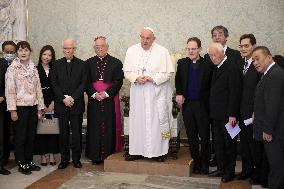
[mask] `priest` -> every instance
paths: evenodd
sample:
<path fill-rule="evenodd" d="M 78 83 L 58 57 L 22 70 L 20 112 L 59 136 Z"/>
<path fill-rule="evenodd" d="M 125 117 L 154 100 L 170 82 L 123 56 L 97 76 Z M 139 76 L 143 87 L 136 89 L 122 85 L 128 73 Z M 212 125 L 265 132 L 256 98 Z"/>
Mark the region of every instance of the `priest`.
<path fill-rule="evenodd" d="M 94 48 L 96 55 L 86 61 L 87 73 L 87 85 L 86 90 L 89 97 L 88 104 L 88 110 L 87 114 L 88 118 L 87 125 L 87 137 L 86 156 L 91 159 L 93 164 L 98 164 L 102 163 L 104 159 L 116 151 L 121 150 L 121 125 L 119 101 L 118 93 L 122 86 L 124 77 L 122 67 L 122 62 L 118 59 L 109 55 L 108 52 L 108 44 L 105 36 L 97 36 L 94 41 Z"/>
<path fill-rule="evenodd" d="M 132 46 L 127 50 L 124 65 L 124 72 L 125 78 L 131 82 L 130 95 L 129 129 L 129 155 L 124 156 L 126 161 L 131 161 L 139 159 L 143 157 L 152 158 L 156 159 L 158 161 L 164 161 L 165 156 L 168 152 L 170 135 L 170 125 L 172 117 L 171 112 L 172 104 L 171 106 L 172 91 L 170 84 L 170 80 L 174 72 L 174 68 L 168 50 L 154 42 L 155 41 L 155 37 L 153 29 L 149 27 L 145 27 L 140 34 L 141 42 Z"/>

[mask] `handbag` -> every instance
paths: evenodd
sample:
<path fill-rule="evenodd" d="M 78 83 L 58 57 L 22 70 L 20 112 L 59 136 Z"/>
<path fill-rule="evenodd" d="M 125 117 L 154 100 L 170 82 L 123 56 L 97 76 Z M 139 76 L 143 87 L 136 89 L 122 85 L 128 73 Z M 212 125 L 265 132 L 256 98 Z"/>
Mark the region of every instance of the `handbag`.
<path fill-rule="evenodd" d="M 59 122 L 58 118 L 56 118 L 52 115 L 51 114 L 51 119 L 47 119 L 46 120 L 45 115 L 44 113 L 44 117 L 43 119 L 38 121 L 37 130 L 37 134 L 58 134 L 60 133 L 59 128 Z"/>

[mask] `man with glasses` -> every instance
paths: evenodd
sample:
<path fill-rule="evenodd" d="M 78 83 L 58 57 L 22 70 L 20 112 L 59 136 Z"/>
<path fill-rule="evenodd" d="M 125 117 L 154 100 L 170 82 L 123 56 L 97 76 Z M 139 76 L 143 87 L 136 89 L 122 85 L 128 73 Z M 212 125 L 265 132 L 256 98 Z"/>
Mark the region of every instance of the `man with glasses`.
<path fill-rule="evenodd" d="M 240 37 L 240 44 L 239 46 L 241 54 L 243 58 L 239 63 L 241 73 L 242 77 L 242 91 L 240 107 L 240 119 L 239 124 L 241 129 L 240 136 L 240 142 L 242 161 L 242 171 L 237 175 L 237 179 L 244 180 L 250 178 L 250 184 L 258 184 L 263 183 L 263 185 L 267 185 L 267 159 L 263 150 L 263 144 L 255 140 L 253 136 L 253 126 L 252 119 L 253 115 L 254 97 L 255 89 L 260 79 L 260 75 L 257 71 L 253 65 L 252 57 L 252 53 L 256 45 L 256 40 L 254 34 L 245 34 Z"/>
<path fill-rule="evenodd" d="M 153 29 L 146 26 L 142 31 L 140 37 L 142 42 L 128 48 L 125 59 L 124 70 L 125 78 L 131 82 L 130 95 L 129 129 L 129 154 L 124 159 L 128 161 L 132 161 L 143 157 L 154 158 L 158 161 L 164 161 L 165 156 L 168 152 L 170 135 L 171 113 L 172 91 L 170 85 L 170 80 L 174 72 L 174 67 L 167 49 L 155 43 L 155 37 Z"/>
<path fill-rule="evenodd" d="M 104 36 L 97 36 L 94 41 L 94 48 L 96 55 L 86 61 L 87 81 L 87 86 L 86 91 L 89 97 L 88 104 L 88 118 L 86 156 L 91 159 L 93 164 L 99 164 L 103 162 L 103 160 L 116 151 L 119 151 L 121 147 L 121 122 L 119 100 L 118 93 L 122 86 L 124 76 L 122 68 L 122 62 L 118 59 L 108 54 L 108 50 L 109 46 Z"/>
<path fill-rule="evenodd" d="M 190 149 L 191 155 L 194 161 L 193 173 L 198 174 L 208 174 L 209 170 L 210 148 L 210 138 L 209 115 L 209 100 L 211 77 L 213 68 L 213 64 L 211 64 L 199 55 L 202 50 L 201 41 L 196 37 L 192 37 L 187 40 L 187 44 L 186 51 L 187 57 L 178 60 L 177 65 L 178 63 L 177 72 L 175 77 L 176 95 L 176 101 L 182 108 L 182 112 Z M 201 148 L 199 148 L 199 138 L 200 136 Z"/>
<path fill-rule="evenodd" d="M 74 39 L 68 38 L 63 41 L 63 51 L 64 57 L 56 61 L 53 65 L 51 73 L 51 78 L 52 86 L 55 96 L 55 101 L 54 105 L 55 109 L 55 113 L 59 119 L 60 134 L 59 141 L 60 145 L 61 161 L 57 169 L 65 169 L 69 165 L 70 155 L 70 147 L 69 142 L 70 128 L 72 133 L 72 156 L 73 164 L 75 168 L 81 168 L 82 166 L 80 161 L 81 155 L 81 137 L 82 129 L 83 113 L 85 108 L 84 97 L 84 93 L 86 82 L 86 78 L 85 65 L 83 61 L 76 57 L 74 55 L 76 47 Z"/>

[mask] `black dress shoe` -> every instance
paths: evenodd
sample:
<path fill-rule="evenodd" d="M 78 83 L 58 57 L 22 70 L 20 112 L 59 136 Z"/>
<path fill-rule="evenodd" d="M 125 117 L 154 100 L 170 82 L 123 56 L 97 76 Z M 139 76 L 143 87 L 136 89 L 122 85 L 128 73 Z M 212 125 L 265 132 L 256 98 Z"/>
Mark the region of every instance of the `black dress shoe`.
<path fill-rule="evenodd" d="M 236 179 L 239 180 L 245 180 L 251 177 L 251 174 L 250 173 L 240 172 L 240 173 L 236 175 Z"/>
<path fill-rule="evenodd" d="M 140 155 L 131 155 L 129 154 L 125 156 L 125 161 L 134 161 L 140 159 L 142 159 L 142 156 Z"/>
<path fill-rule="evenodd" d="M 224 175 L 225 176 L 222 176 L 221 180 L 224 184 L 225 183 L 232 181 L 234 178 L 234 176 L 230 176 Z"/>
<path fill-rule="evenodd" d="M 101 160 L 92 160 L 92 164 L 95 165 L 99 165 L 103 163 L 103 161 Z"/>
<path fill-rule="evenodd" d="M 253 185 L 261 185 L 261 181 L 260 181 L 256 179 L 250 178 L 249 181 L 250 184 Z"/>
<path fill-rule="evenodd" d="M 158 162 L 164 162 L 165 160 L 165 156 L 163 155 L 161 156 L 155 157 L 154 159 Z"/>
<path fill-rule="evenodd" d="M 73 166 L 76 168 L 82 168 L 82 163 L 79 161 L 73 161 Z"/>
<path fill-rule="evenodd" d="M 268 183 L 261 183 L 261 187 L 264 188 L 268 188 Z"/>
<path fill-rule="evenodd" d="M 58 168 L 59 169 L 65 169 L 69 164 L 69 162 L 67 161 L 63 161 L 59 163 Z"/>
<path fill-rule="evenodd" d="M 209 168 L 207 167 L 201 167 L 200 173 L 201 175 L 205 175 L 209 174 Z"/>
<path fill-rule="evenodd" d="M 222 177 L 223 176 L 223 172 L 219 170 L 216 170 L 211 172 L 207 175 L 210 177 Z"/>
<path fill-rule="evenodd" d="M 193 168 L 193 173 L 196 174 L 200 174 L 200 161 L 198 160 L 194 160 L 193 165 L 194 165 Z"/>
<path fill-rule="evenodd" d="M 197 166 L 194 165 L 193 169 L 193 173 L 196 174 L 200 174 L 200 168 L 201 167 Z"/>
<path fill-rule="evenodd" d="M 3 165 L 4 165 L 8 164 L 9 160 L 10 159 L 5 159 L 2 161 Z"/>
<path fill-rule="evenodd" d="M 8 175 L 12 173 L 6 169 L 2 166 L 0 166 L 0 174 L 4 175 Z"/>
<path fill-rule="evenodd" d="M 39 171 L 42 169 L 33 162 L 31 162 L 27 165 L 29 165 L 30 171 Z"/>
<path fill-rule="evenodd" d="M 209 165 L 210 167 L 214 167 L 217 166 L 216 158 L 214 156 L 211 160 L 210 158 Z"/>
<path fill-rule="evenodd" d="M 22 174 L 29 175 L 32 173 L 28 164 L 24 164 L 20 162 L 18 162 L 18 167 L 19 165 L 18 170 L 18 171 L 22 173 Z"/>

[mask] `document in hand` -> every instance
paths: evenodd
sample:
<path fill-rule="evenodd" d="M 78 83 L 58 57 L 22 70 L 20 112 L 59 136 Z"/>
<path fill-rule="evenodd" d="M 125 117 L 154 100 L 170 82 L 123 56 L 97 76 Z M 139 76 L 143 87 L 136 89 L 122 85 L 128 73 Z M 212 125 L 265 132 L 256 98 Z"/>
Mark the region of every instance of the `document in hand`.
<path fill-rule="evenodd" d="M 45 112 L 46 115 L 53 115 L 54 113 L 54 111 L 50 112 Z"/>
<path fill-rule="evenodd" d="M 225 126 L 227 131 L 231 137 L 233 139 L 241 130 L 238 124 L 234 127 L 228 122 Z"/>

